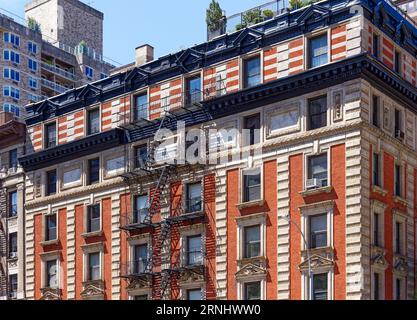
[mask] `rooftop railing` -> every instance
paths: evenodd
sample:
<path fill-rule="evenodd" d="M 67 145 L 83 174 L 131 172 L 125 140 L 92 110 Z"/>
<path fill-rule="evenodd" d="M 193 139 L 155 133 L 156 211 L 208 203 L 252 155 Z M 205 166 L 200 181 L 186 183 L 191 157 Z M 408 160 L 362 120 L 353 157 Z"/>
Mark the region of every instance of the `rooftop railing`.
<path fill-rule="evenodd" d="M 42 78 L 41 80 L 41 84 L 46 87 L 53 90 L 58 93 L 63 93 L 71 89 L 72 88 L 67 88 L 55 82 L 50 81 Z"/>
<path fill-rule="evenodd" d="M 65 70 L 55 65 L 50 64 L 43 62 L 42 61 L 41 67 L 49 71 L 62 76 L 66 78 L 71 80 L 75 80 L 75 74 L 71 72 Z"/>

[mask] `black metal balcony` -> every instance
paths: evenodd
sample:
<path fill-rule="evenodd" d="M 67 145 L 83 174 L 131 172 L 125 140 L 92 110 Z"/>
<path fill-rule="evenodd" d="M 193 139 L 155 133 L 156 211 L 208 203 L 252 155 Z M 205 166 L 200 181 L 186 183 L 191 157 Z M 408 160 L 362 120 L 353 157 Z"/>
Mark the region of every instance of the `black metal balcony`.
<path fill-rule="evenodd" d="M 149 208 L 145 208 L 143 209 L 135 210 L 131 213 L 125 214 L 126 215 L 121 215 L 121 224 L 120 229 L 127 231 L 136 231 L 141 230 L 145 228 L 151 227 L 155 227 L 159 224 L 153 223 L 151 222 L 151 218 Z"/>

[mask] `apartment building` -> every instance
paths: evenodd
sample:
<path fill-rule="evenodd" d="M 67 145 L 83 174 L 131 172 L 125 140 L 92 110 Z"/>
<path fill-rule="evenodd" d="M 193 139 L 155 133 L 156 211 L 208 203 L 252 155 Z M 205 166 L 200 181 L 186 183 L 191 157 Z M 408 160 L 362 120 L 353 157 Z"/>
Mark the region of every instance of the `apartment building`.
<path fill-rule="evenodd" d="M 26 6 L 26 16 L 36 20 L 38 27 L 29 28 L 4 15 L 0 15 L 0 51 L 1 56 L 0 83 L 0 236 L 1 249 L 0 256 L 1 261 L 0 278 L 0 299 L 25 299 L 25 274 L 24 189 L 24 173 L 17 159 L 25 154 L 25 134 L 24 119 L 27 115 L 23 106 L 60 94 L 77 86 L 106 77 L 113 66 L 102 59 L 102 34 L 103 14 L 79 1 L 61 0 L 63 1 L 33 1 Z M 56 36 L 52 38 L 51 30 L 55 30 Z M 87 32 L 94 33 L 94 42 L 92 35 Z M 57 19 L 50 18 L 57 15 Z"/>
<path fill-rule="evenodd" d="M 24 106 L 57 95 L 86 83 L 106 77 L 114 66 L 104 61 L 102 52 L 103 42 L 103 14 L 77 0 L 58 0 L 45 1 L 33 1 L 26 5 L 26 18 L 35 20 L 35 25 L 30 28 L 19 23 L 5 15 L 0 15 L 0 39 L 2 51 L 2 67 L 0 81 L 1 88 L 0 103 L 1 110 L 14 113 L 17 117 L 24 116 Z"/>
<path fill-rule="evenodd" d="M 278 14 L 271 19 L 216 38 L 206 43 L 155 60 L 143 58 L 140 53 L 152 53 L 152 47 L 140 47 L 135 67 L 127 66 L 109 77 L 28 107 L 26 155 L 18 160 L 25 171 L 26 294 L 28 299 L 191 299 L 292 299 L 333 300 L 356 299 L 413 299 L 416 285 L 417 149 L 416 29 L 407 16 L 390 2 L 324 0 L 300 9 Z M 196 142 L 201 148 L 190 152 L 202 161 L 181 163 L 184 144 L 189 150 Z"/>

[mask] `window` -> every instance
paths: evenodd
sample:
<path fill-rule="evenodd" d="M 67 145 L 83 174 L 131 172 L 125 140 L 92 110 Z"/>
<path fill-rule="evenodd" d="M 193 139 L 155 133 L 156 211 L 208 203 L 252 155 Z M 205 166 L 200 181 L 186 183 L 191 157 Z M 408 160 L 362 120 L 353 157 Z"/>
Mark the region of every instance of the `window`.
<path fill-rule="evenodd" d="M 9 103 L 4 103 L 3 106 L 3 110 L 4 112 L 8 112 L 12 113 L 16 116 L 19 117 L 20 115 L 20 107 Z"/>
<path fill-rule="evenodd" d="M 109 78 L 108 77 L 108 75 L 104 73 L 101 73 L 100 76 L 101 81 L 103 79 Z"/>
<path fill-rule="evenodd" d="M 201 182 L 198 183 L 188 184 L 186 188 L 186 212 L 189 213 L 198 212 L 202 210 L 202 191 Z"/>
<path fill-rule="evenodd" d="M 9 151 L 9 168 L 17 168 L 18 164 L 17 155 L 17 149 L 13 149 Z"/>
<path fill-rule="evenodd" d="M 9 217 L 13 217 L 17 216 L 18 212 L 17 203 L 17 191 L 13 191 L 9 193 Z"/>
<path fill-rule="evenodd" d="M 88 185 L 91 185 L 99 182 L 100 180 L 100 159 L 98 158 L 94 158 L 96 159 L 89 159 L 88 162 L 88 182 L 87 180 Z"/>
<path fill-rule="evenodd" d="M 142 119 L 148 119 L 148 97 L 147 93 L 144 93 L 139 95 L 135 96 L 135 100 L 134 119 L 136 121 Z"/>
<path fill-rule="evenodd" d="M 4 42 L 6 43 L 10 43 L 14 45 L 15 46 L 19 47 L 20 45 L 20 36 L 7 32 L 3 34 Z"/>
<path fill-rule="evenodd" d="M 396 221 L 395 224 L 395 238 L 394 249 L 396 254 L 400 254 L 400 255 L 404 253 L 403 246 L 403 223 Z"/>
<path fill-rule="evenodd" d="M 260 129 L 261 123 L 260 114 L 250 116 L 244 118 L 244 135 L 246 139 L 246 145 L 254 145 L 260 143 Z"/>
<path fill-rule="evenodd" d="M 138 168 L 145 168 L 146 166 L 147 161 L 148 157 L 148 150 L 146 144 L 145 146 L 141 146 L 135 147 L 134 151 L 135 153 L 135 167 Z"/>
<path fill-rule="evenodd" d="M 4 50 L 3 55 L 4 60 L 6 61 L 10 61 L 14 63 L 15 64 L 20 64 L 20 54 L 15 52 L 11 50 Z"/>
<path fill-rule="evenodd" d="M 394 117 L 395 131 L 395 137 L 401 139 L 405 138 L 404 137 L 404 134 L 402 130 L 402 113 L 400 110 L 396 109 L 394 114 L 395 118 Z"/>
<path fill-rule="evenodd" d="M 261 176 L 260 169 L 256 169 L 258 170 L 244 172 L 243 177 L 243 202 L 249 202 L 259 200 L 261 199 Z"/>
<path fill-rule="evenodd" d="M 307 189 L 315 187 L 324 187 L 328 186 L 328 160 L 326 152 L 325 154 L 314 156 L 309 156 L 308 159 L 308 169 L 307 167 L 308 174 Z"/>
<path fill-rule="evenodd" d="M 55 214 L 50 214 L 45 217 L 46 226 L 45 231 L 45 241 L 52 241 L 57 240 L 57 215 Z"/>
<path fill-rule="evenodd" d="M 373 34 L 373 40 L 372 45 L 373 45 L 372 49 L 372 53 L 374 57 L 378 59 L 380 54 L 379 51 L 379 36 L 377 34 Z"/>
<path fill-rule="evenodd" d="M 141 274 L 146 272 L 148 268 L 148 248 L 147 244 L 143 244 L 139 245 L 135 245 L 133 249 L 134 257 L 134 267 L 133 265 L 134 271 L 133 269 L 134 274 Z"/>
<path fill-rule="evenodd" d="M 312 290 L 313 300 L 327 300 L 328 298 L 328 275 L 327 273 L 325 274 L 314 274 L 313 277 L 313 286 Z"/>
<path fill-rule="evenodd" d="M 186 105 L 190 105 L 195 103 L 199 103 L 202 99 L 201 92 L 201 77 L 199 76 L 195 76 L 197 77 L 193 77 L 186 80 Z"/>
<path fill-rule="evenodd" d="M 93 77 L 94 72 L 92 68 L 88 66 L 85 66 L 85 76 L 86 74 L 87 78 L 92 79 Z"/>
<path fill-rule="evenodd" d="M 3 72 L 3 76 L 5 79 L 9 79 L 18 82 L 20 81 L 20 72 L 16 70 L 9 68 L 4 68 Z"/>
<path fill-rule="evenodd" d="M 100 254 L 101 253 L 98 252 L 94 253 L 89 253 L 87 259 L 88 259 L 87 278 L 88 281 L 94 281 L 99 280 L 101 279 L 100 264 Z"/>
<path fill-rule="evenodd" d="M 28 44 L 28 52 L 34 54 L 38 53 L 37 52 L 37 44 L 31 41 L 29 41 Z"/>
<path fill-rule="evenodd" d="M 18 276 L 17 274 L 13 274 L 9 276 L 9 283 L 10 293 L 12 298 L 16 298 L 16 295 L 18 287 Z"/>
<path fill-rule="evenodd" d="M 381 173 L 380 162 L 380 157 L 378 153 L 373 153 L 373 162 L 372 169 L 373 181 L 373 185 L 380 187 L 381 187 L 381 178 L 380 171 Z"/>
<path fill-rule="evenodd" d="M 401 53 L 399 51 L 395 51 L 394 62 L 394 68 L 395 72 L 400 73 L 401 71 Z"/>
<path fill-rule="evenodd" d="M 374 246 L 380 246 L 380 219 L 380 214 L 374 212 L 373 217 L 373 240 Z"/>
<path fill-rule="evenodd" d="M 187 300 L 202 300 L 202 293 L 201 289 L 191 289 L 187 290 Z"/>
<path fill-rule="evenodd" d="M 148 196 L 147 195 L 143 195 L 141 196 L 136 196 L 134 199 L 133 223 L 143 223 L 148 216 L 149 214 Z"/>
<path fill-rule="evenodd" d="M 298 107 L 296 108 L 292 108 L 292 110 L 289 110 L 284 112 L 282 111 L 278 113 L 274 114 L 270 114 L 270 133 L 280 132 L 281 131 L 288 132 L 288 128 L 294 128 L 298 125 L 299 121 L 299 109 Z"/>
<path fill-rule="evenodd" d="M 9 258 L 15 258 L 17 257 L 18 247 L 18 241 L 17 232 L 15 232 L 9 234 Z"/>
<path fill-rule="evenodd" d="M 395 290 L 395 300 L 401 300 L 402 298 L 401 291 L 402 283 L 401 279 L 397 278 L 394 280 L 396 281 Z"/>
<path fill-rule="evenodd" d="M 327 214 L 322 214 L 324 215 L 315 215 L 309 216 L 309 225 L 310 245 L 310 249 L 321 248 L 327 247 Z"/>
<path fill-rule="evenodd" d="M 88 110 L 87 115 L 87 133 L 88 135 L 92 135 L 100 132 L 100 113 L 98 108 L 96 109 Z"/>
<path fill-rule="evenodd" d="M 201 235 L 197 235 L 193 236 L 187 237 L 186 242 L 187 249 L 186 256 L 186 262 L 187 266 L 200 265 L 202 264 L 202 250 Z"/>
<path fill-rule="evenodd" d="M 378 96 L 374 95 L 372 97 L 372 124 L 377 127 L 379 128 L 380 126 L 380 100 Z"/>
<path fill-rule="evenodd" d="M 31 93 L 28 93 L 28 99 L 31 103 L 36 102 L 38 102 L 40 99 L 40 97 Z"/>
<path fill-rule="evenodd" d="M 34 78 L 29 76 L 28 80 L 28 84 L 30 88 L 35 89 L 39 88 L 38 87 L 38 84 L 37 79 Z"/>
<path fill-rule="evenodd" d="M 373 276 L 373 284 L 374 300 L 379 300 L 381 299 L 380 294 L 380 277 L 379 273 L 374 273 Z"/>
<path fill-rule="evenodd" d="M 133 297 L 133 300 L 148 300 L 148 295 L 137 295 Z"/>
<path fill-rule="evenodd" d="M 46 173 L 46 196 L 56 194 L 57 190 L 57 175 L 56 170 L 51 170 Z"/>
<path fill-rule="evenodd" d="M 261 83 L 261 64 L 260 57 L 258 56 L 256 57 L 244 60 L 244 88 L 249 88 L 257 85 Z"/>
<path fill-rule="evenodd" d="M 322 65 L 327 63 L 328 61 L 328 43 L 327 34 L 325 34 L 309 39 L 309 68 L 314 68 Z"/>
<path fill-rule="evenodd" d="M 397 164 L 395 164 L 395 182 L 394 189 L 395 187 L 394 193 L 395 191 L 395 196 L 401 197 L 402 195 L 402 173 L 401 166 Z"/>
<path fill-rule="evenodd" d="M 31 71 L 36 72 L 38 69 L 38 65 L 37 61 L 34 60 L 29 58 L 28 61 L 28 67 Z"/>
<path fill-rule="evenodd" d="M 3 87 L 3 96 L 8 97 L 10 97 L 16 100 L 19 100 L 20 98 L 20 90 L 17 88 L 8 86 L 4 86 L 6 87 Z"/>
<path fill-rule="evenodd" d="M 45 125 L 45 148 L 52 148 L 56 146 L 57 144 L 57 139 L 56 134 L 57 136 L 56 127 L 56 122 Z"/>
<path fill-rule="evenodd" d="M 57 264 L 57 260 L 49 260 L 51 261 L 47 261 L 45 265 L 46 270 L 45 271 L 45 278 L 46 282 L 45 284 L 47 288 L 58 288 L 58 279 Z"/>
<path fill-rule="evenodd" d="M 87 233 L 91 233 L 100 231 L 101 229 L 101 221 L 100 208 L 100 204 L 96 204 L 87 207 Z"/>
<path fill-rule="evenodd" d="M 261 282 L 257 282 L 245 283 L 244 286 L 244 300 L 261 300 Z"/>
<path fill-rule="evenodd" d="M 327 124 L 327 96 L 322 96 L 317 98 L 311 99 L 308 102 L 308 118 L 307 129 L 310 130 L 319 129 L 317 128 L 325 127 Z"/>
<path fill-rule="evenodd" d="M 256 226 L 245 227 L 244 230 L 244 258 L 248 258 L 259 257 L 261 254 L 261 229 L 260 225 L 256 225 Z"/>

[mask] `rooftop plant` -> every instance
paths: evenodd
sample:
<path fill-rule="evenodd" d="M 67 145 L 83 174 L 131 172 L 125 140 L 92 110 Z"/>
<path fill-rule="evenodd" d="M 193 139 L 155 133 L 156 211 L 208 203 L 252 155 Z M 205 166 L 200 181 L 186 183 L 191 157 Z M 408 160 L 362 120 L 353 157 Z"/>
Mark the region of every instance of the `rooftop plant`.
<path fill-rule="evenodd" d="M 41 27 L 40 23 L 36 21 L 37 20 L 29 16 L 27 23 L 28 28 L 38 33 L 41 33 Z"/>
<path fill-rule="evenodd" d="M 207 26 L 209 31 L 212 32 L 219 30 L 222 26 L 222 21 L 224 17 L 223 11 L 220 6 L 220 5 L 216 0 L 212 0 L 206 12 L 206 20 Z"/>

